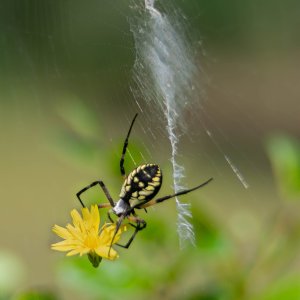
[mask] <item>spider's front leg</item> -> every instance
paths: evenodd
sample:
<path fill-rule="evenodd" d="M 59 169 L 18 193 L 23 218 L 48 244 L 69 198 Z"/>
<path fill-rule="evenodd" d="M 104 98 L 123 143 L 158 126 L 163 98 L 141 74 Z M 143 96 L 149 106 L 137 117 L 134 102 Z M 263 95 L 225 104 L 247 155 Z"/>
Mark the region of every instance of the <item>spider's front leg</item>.
<path fill-rule="evenodd" d="M 123 148 L 120 161 L 120 168 L 121 174 L 125 180 L 126 177 L 126 172 L 125 174 L 124 164 L 125 156 L 127 149 L 129 141 L 129 137 L 133 126 L 136 118 L 138 114 L 136 114 L 133 119 L 131 123 L 130 127 L 125 140 L 123 146 Z"/>
<path fill-rule="evenodd" d="M 116 245 L 120 246 L 120 247 L 128 249 L 133 241 L 137 233 L 145 228 L 146 228 L 147 224 L 145 221 L 137 216 L 128 216 L 128 220 L 131 222 L 137 223 L 136 224 L 136 225 L 129 223 L 135 230 L 131 237 L 130 238 L 125 245 L 117 244 Z"/>
<path fill-rule="evenodd" d="M 112 210 L 111 209 L 107 211 L 107 216 L 111 223 L 115 223 L 111 216 Z"/>
<path fill-rule="evenodd" d="M 98 184 L 99 184 L 109 202 L 110 206 L 114 207 L 115 205 L 115 204 L 107 188 L 103 182 L 104 181 L 99 180 L 92 183 L 79 191 L 76 195 L 78 199 L 82 206 L 82 207 L 86 207 L 85 206 L 81 198 L 80 199 L 80 195 L 89 189 L 93 187 Z"/>
<path fill-rule="evenodd" d="M 116 222 L 112 218 L 111 213 L 113 213 L 112 209 L 111 209 L 107 211 L 107 216 L 111 223 L 116 224 L 116 230 L 112 240 L 112 245 L 115 236 L 117 233 L 125 217 L 126 218 L 129 220 L 128 224 L 132 226 L 135 229 L 132 235 L 129 239 L 125 245 L 123 245 L 116 243 L 117 246 L 128 249 L 133 241 L 137 233 L 145 228 L 146 228 L 147 223 L 136 215 L 131 215 L 126 217 L 124 216 L 126 215 L 121 216 Z M 111 206 L 107 203 L 103 203 L 98 205 L 99 208 L 106 208 Z M 132 222 L 136 223 L 136 225 L 129 223 Z"/>

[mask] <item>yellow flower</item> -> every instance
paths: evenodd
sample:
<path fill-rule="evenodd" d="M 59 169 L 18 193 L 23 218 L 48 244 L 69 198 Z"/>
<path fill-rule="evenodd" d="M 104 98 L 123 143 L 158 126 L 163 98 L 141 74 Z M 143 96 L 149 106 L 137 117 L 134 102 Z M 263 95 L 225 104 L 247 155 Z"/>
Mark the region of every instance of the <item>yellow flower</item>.
<path fill-rule="evenodd" d="M 52 231 L 65 240 L 51 245 L 51 249 L 64 252 L 70 251 L 66 255 L 70 256 L 78 254 L 81 256 L 87 254 L 89 259 L 95 268 L 97 267 L 103 258 L 111 260 L 118 258 L 117 252 L 110 246 L 116 229 L 116 224 L 112 223 L 105 223 L 99 231 L 100 221 L 100 217 L 99 210 L 97 205 L 93 205 L 90 211 L 86 208 L 82 208 L 82 217 L 75 208 L 71 212 L 71 216 L 73 221 L 73 225 L 69 224 L 64 228 L 55 224 Z M 126 231 L 126 226 L 124 225 L 120 227 L 120 228 L 113 241 L 114 245 L 120 238 L 122 232 Z"/>

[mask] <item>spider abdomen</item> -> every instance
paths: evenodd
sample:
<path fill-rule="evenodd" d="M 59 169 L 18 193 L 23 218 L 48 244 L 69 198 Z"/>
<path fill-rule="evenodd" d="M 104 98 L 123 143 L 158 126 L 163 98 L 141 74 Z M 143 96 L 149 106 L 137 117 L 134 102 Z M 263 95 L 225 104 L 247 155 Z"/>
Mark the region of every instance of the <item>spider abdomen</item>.
<path fill-rule="evenodd" d="M 122 186 L 120 194 L 120 198 L 127 202 L 131 202 L 131 206 L 136 206 L 141 203 L 145 203 L 153 199 L 158 192 L 161 186 L 162 182 L 162 174 L 160 169 L 158 165 L 154 164 L 145 164 L 138 167 L 131 172 L 127 177 Z"/>

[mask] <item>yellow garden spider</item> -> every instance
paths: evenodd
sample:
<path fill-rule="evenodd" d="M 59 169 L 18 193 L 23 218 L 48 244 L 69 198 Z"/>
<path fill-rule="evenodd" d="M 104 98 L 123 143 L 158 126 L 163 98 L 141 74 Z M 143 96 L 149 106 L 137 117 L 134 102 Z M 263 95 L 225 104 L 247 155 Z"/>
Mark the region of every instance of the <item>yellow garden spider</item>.
<path fill-rule="evenodd" d="M 210 182 L 212 178 L 209 179 L 203 183 L 191 189 L 183 190 L 177 193 L 155 199 L 153 199 L 160 190 L 162 183 L 162 173 L 159 166 L 155 164 L 144 164 L 139 166 L 126 176 L 124 165 L 124 159 L 128 145 L 129 137 L 137 115 L 136 113 L 132 121 L 124 143 L 120 163 L 120 168 L 121 174 L 124 178 L 124 182 L 117 202 L 114 201 L 104 183 L 100 180 L 94 182 L 81 190 L 76 194 L 82 206 L 85 207 L 80 197 L 81 194 L 95 185 L 99 184 L 109 202 L 110 203 L 103 203 L 98 205 L 99 208 L 106 208 L 111 207 L 107 214 L 111 222 L 115 222 L 111 219 L 110 213 L 115 214 L 118 218 L 116 222 L 116 229 L 111 244 L 112 246 L 114 238 L 118 231 L 124 219 L 128 219 L 130 222 L 134 222 L 136 225 L 128 223 L 136 229 L 125 245 L 117 244 L 124 248 L 129 248 L 137 233 L 139 231 L 146 227 L 146 222 L 135 214 L 135 209 L 146 209 L 148 207 L 172 198 L 189 193 L 204 186 Z"/>

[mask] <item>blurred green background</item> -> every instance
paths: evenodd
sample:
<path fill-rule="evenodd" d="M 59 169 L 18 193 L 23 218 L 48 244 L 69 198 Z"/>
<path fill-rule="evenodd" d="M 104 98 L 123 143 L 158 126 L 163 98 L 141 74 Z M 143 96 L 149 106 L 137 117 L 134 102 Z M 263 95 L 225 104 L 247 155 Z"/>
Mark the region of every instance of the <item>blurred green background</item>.
<path fill-rule="evenodd" d="M 135 48 L 129 20 L 136 14 L 131 1 L 52 1 L 48 0 L 14 1 L 3 0 L 0 4 L 0 92 L 1 156 L 0 265 L 0 299 L 186 299 L 225 300 L 229 299 L 300 300 L 300 217 L 300 131 L 299 127 L 300 63 L 300 1 L 255 0 L 233 1 L 207 0 L 173 1 L 173 5 L 183 12 L 192 43 L 199 46 L 199 62 L 205 71 L 205 121 L 214 138 L 210 139 L 200 125 L 190 120 L 190 136 L 182 138 L 180 146 L 181 159 L 186 168 L 186 186 L 193 186 L 210 177 L 215 179 L 209 186 L 185 198 L 191 204 L 197 244 L 180 250 L 176 230 L 177 215 L 174 202 L 169 201 L 140 215 L 148 221 L 148 228 L 140 233 L 129 250 L 120 250 L 120 259 L 115 262 L 103 261 L 98 269 L 93 269 L 87 259 L 67 258 L 50 250 L 50 244 L 57 241 L 50 228 L 55 224 L 64 225 L 70 221 L 69 210 L 80 207 L 74 194 L 98 177 L 106 183 L 113 196 L 117 198 L 122 182 L 118 167 L 122 145 L 130 120 L 139 109 L 132 96 L 132 68 L 135 58 Z M 160 164 L 166 177 L 160 195 L 170 194 L 172 186 L 169 143 L 164 132 L 166 124 L 145 104 L 132 134 L 130 153 L 137 164 L 147 161 Z M 245 189 L 223 156 L 228 156 L 244 177 L 250 188 Z M 86 196 L 92 201 L 105 201 L 103 194 L 96 189 Z M 128 155 L 125 168 L 130 171 L 135 165 Z M 152 135 L 144 128 L 152 128 Z"/>

